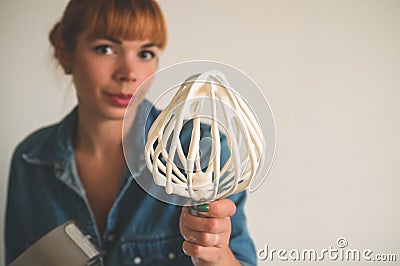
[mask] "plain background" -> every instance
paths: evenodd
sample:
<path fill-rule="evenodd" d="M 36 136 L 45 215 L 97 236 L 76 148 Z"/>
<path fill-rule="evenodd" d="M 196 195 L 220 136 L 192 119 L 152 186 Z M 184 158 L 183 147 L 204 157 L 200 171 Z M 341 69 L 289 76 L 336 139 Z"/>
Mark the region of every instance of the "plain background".
<path fill-rule="evenodd" d="M 216 60 L 235 66 L 253 78 L 267 97 L 276 120 L 277 146 L 275 160 L 267 180 L 259 190 L 250 194 L 247 206 L 248 224 L 257 248 L 294 249 L 322 249 L 336 246 L 336 239 L 346 237 L 350 248 L 370 249 L 377 253 L 397 253 L 397 263 L 358 262 L 350 265 L 398 265 L 400 258 L 400 192 L 400 0 L 253 0 L 249 1 L 213 0 L 193 1 L 160 1 L 169 27 L 169 44 L 161 59 L 161 67 L 187 60 L 202 59 Z M 0 0 L 0 57 L 1 92 L 0 117 L 1 124 L 0 155 L 0 229 L 3 225 L 9 163 L 12 150 L 21 139 L 39 127 L 59 121 L 75 105 L 73 87 L 52 58 L 52 53 L 47 40 L 47 34 L 54 22 L 60 17 L 65 4 L 65 0 Z M 259 265 L 307 265 L 308 262 L 281 262 L 276 259 Z M 327 259 L 317 265 L 337 265 Z"/>

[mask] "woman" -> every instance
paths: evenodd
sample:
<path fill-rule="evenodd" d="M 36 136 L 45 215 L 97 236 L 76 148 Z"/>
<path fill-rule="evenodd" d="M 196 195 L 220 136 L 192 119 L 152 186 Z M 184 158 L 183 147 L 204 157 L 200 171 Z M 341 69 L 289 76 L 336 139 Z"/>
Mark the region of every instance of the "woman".
<path fill-rule="evenodd" d="M 159 52 L 166 46 L 166 28 L 163 16 L 156 2 L 151 0 L 71 0 L 60 22 L 56 24 L 50 33 L 50 39 L 55 51 L 55 56 L 67 75 L 72 76 L 78 99 L 78 106 L 58 124 L 37 131 L 25 139 L 17 148 L 13 157 L 10 176 L 6 218 L 6 263 L 9 263 L 36 241 L 52 229 L 68 220 L 76 220 L 84 233 L 91 236 L 93 242 L 106 252 L 102 263 L 109 265 L 223 265 L 256 265 L 254 246 L 248 234 L 243 209 L 246 194 L 240 193 L 230 198 L 216 201 L 199 208 L 207 218 L 190 215 L 187 208 L 165 204 L 146 194 L 133 180 L 126 166 L 122 149 L 122 124 L 125 111 L 131 97 L 137 106 L 134 123 L 144 123 L 143 111 L 151 105 L 144 99 L 146 91 L 137 91 L 139 85 L 156 71 Z M 145 164 L 139 158 L 144 149 L 138 148 L 138 163 Z M 144 167 L 139 174 L 152 176 Z M 153 112 L 149 119 L 155 120 L 157 113 Z"/>

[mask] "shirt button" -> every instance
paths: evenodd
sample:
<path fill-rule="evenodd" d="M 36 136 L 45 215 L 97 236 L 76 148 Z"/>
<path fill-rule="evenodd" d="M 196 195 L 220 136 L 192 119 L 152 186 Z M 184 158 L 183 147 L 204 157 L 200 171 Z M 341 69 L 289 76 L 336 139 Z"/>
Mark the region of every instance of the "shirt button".
<path fill-rule="evenodd" d="M 58 163 L 55 163 L 54 167 L 56 170 L 60 170 L 61 168 L 61 164 L 57 162 Z"/>
<path fill-rule="evenodd" d="M 107 237 L 107 241 L 109 242 L 113 242 L 115 239 L 115 238 L 114 234 L 109 234 Z"/>
<path fill-rule="evenodd" d="M 175 259 L 175 253 L 171 252 L 169 253 L 168 254 L 168 258 L 172 260 Z"/>
<path fill-rule="evenodd" d="M 135 265 L 138 265 L 142 263 L 142 258 L 138 256 L 136 256 L 133 261 Z"/>

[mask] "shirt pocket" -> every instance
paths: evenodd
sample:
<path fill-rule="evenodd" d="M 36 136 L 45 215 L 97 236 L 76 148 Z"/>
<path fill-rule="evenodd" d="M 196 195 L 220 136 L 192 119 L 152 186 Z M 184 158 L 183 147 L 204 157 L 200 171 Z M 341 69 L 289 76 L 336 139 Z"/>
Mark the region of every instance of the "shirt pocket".
<path fill-rule="evenodd" d="M 123 265 L 150 265 L 154 266 L 177 265 L 192 265 L 190 257 L 185 255 L 182 250 L 182 246 L 183 240 L 181 236 L 177 235 L 178 236 L 160 237 L 147 237 L 125 241 L 121 245 L 121 256 Z"/>

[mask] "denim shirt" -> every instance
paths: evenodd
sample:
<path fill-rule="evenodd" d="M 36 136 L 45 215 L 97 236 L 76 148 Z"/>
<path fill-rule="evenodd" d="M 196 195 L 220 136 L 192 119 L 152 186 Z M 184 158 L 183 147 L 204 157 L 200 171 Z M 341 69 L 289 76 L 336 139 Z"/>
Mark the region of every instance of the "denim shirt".
<path fill-rule="evenodd" d="M 6 264 L 8 264 L 40 238 L 57 226 L 69 220 L 75 220 L 83 233 L 90 236 L 93 243 L 103 250 L 105 254 L 101 261 L 101 265 L 192 265 L 191 259 L 182 252 L 183 239 L 179 229 L 179 221 L 181 207 L 165 203 L 150 196 L 136 183 L 126 166 L 123 173 L 118 194 L 109 212 L 105 232 L 100 236 L 95 219 L 79 177 L 72 147 L 72 139 L 77 123 L 77 107 L 58 124 L 36 131 L 19 144 L 14 153 L 10 173 L 5 230 L 6 252 Z M 257 265 L 254 245 L 248 233 L 244 211 L 246 193 L 242 192 L 229 197 L 236 203 L 237 211 L 231 218 L 232 230 L 229 245 L 237 259 L 244 265 Z M 139 127 L 145 123 L 144 113 L 151 112 L 147 121 L 153 122 L 160 112 L 150 108 L 151 104 L 146 100 L 140 105 L 135 122 Z M 153 178 L 146 167 L 143 154 L 144 146 L 137 153 L 138 174 Z M 145 132 L 136 135 L 138 143 L 143 143 Z"/>

